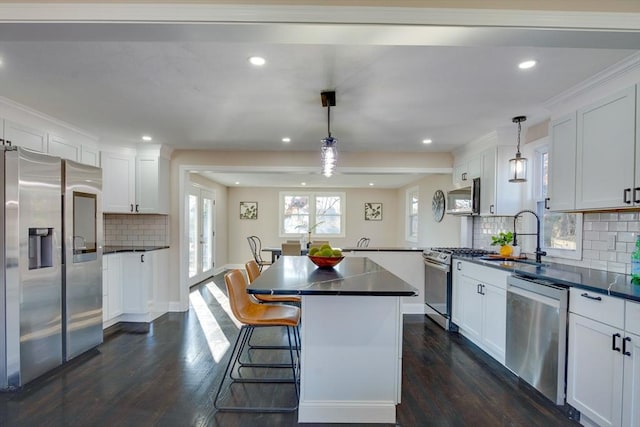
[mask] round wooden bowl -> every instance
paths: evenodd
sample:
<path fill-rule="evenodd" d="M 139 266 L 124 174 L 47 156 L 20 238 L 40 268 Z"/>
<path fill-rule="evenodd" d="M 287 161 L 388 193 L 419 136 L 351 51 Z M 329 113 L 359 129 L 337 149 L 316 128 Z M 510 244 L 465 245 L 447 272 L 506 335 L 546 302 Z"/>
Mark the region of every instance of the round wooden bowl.
<path fill-rule="evenodd" d="M 312 256 L 307 256 L 311 261 L 320 268 L 331 268 L 341 262 L 344 256 L 338 257 L 332 257 Z"/>

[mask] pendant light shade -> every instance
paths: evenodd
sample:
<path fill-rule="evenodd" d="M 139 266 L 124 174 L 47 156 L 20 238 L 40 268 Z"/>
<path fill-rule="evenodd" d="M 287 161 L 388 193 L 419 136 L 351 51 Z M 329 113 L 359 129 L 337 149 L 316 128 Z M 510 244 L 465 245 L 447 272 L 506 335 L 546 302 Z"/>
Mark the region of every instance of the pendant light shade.
<path fill-rule="evenodd" d="M 526 116 L 517 116 L 511 120 L 518 125 L 517 144 L 517 151 L 515 157 L 509 160 L 509 181 L 517 183 L 526 182 L 527 170 L 527 159 L 523 157 L 520 152 L 521 123 L 526 120 Z"/>
<path fill-rule="evenodd" d="M 329 91 L 321 93 L 322 106 L 327 107 L 327 124 L 328 136 L 322 139 L 321 154 L 321 172 L 326 177 L 331 177 L 337 165 L 337 139 L 331 136 L 330 123 L 330 107 L 336 105 L 335 91 Z"/>

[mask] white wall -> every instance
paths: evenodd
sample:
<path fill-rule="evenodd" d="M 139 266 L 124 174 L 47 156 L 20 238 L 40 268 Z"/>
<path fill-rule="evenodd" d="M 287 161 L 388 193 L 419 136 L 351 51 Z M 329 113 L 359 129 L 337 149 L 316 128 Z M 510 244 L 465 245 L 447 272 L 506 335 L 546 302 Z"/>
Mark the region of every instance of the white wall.
<path fill-rule="evenodd" d="M 243 264 L 252 257 L 246 238 L 250 235 L 260 236 L 263 246 L 279 246 L 286 238 L 279 236 L 279 192 L 284 191 L 314 191 L 314 188 L 229 188 L 228 206 L 229 252 L 229 264 Z M 370 246 L 396 246 L 396 225 L 398 221 L 398 208 L 397 191 L 393 189 L 330 189 L 324 188 L 317 191 L 331 191 L 344 192 L 346 196 L 346 238 L 332 238 L 329 243 L 335 247 L 353 247 L 361 237 L 365 236 L 371 238 Z M 364 221 L 364 202 L 379 202 L 383 204 L 383 221 Z M 242 201 L 258 202 L 258 220 L 239 220 L 239 203 Z M 270 253 L 263 253 L 263 258 L 268 257 Z"/>
<path fill-rule="evenodd" d="M 433 247 L 440 246 L 460 246 L 460 217 L 445 214 L 442 222 L 437 222 L 433 219 L 432 206 L 432 199 L 436 190 L 442 190 L 445 194 L 453 188 L 452 179 L 452 174 L 442 174 L 440 175 L 430 175 L 397 190 L 399 209 L 401 213 L 398 217 L 396 232 L 397 240 L 396 245 L 401 246 Z M 406 207 L 405 195 L 407 188 L 418 186 L 419 196 L 419 210 L 418 243 L 405 241 L 405 229 Z"/>

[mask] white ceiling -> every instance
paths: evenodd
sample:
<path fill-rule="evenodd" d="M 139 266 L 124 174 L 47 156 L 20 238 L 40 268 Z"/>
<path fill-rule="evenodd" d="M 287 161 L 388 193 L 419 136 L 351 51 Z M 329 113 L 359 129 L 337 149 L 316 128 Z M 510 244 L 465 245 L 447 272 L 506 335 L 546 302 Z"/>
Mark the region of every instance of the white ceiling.
<path fill-rule="evenodd" d="M 544 102 L 637 52 L 629 47 L 640 46 L 639 33 L 576 32 L 465 28 L 402 28 L 379 26 L 345 26 L 339 27 L 306 25 L 180 24 L 92 24 L 3 24 L 0 28 L 0 95 L 75 125 L 109 143 L 137 144 L 143 134 L 153 135 L 153 142 L 184 149 L 283 151 L 315 151 L 327 132 L 326 108 L 321 107 L 320 92 L 329 89 L 337 91 L 337 105 L 332 109 L 331 130 L 340 151 L 362 151 L 447 152 L 499 128 L 512 126 L 511 117 L 526 114 L 529 125 L 548 117 Z M 267 174 L 243 177 L 264 182 L 268 177 L 274 185 L 297 185 L 310 171 L 301 171 L 287 179 Z M 254 54 L 266 57 L 267 65 L 261 68 L 250 67 L 246 59 Z M 521 71 L 516 64 L 530 57 L 538 61 L 537 68 Z M 352 173 L 359 182 L 345 185 L 365 186 L 375 177 Z M 416 176 L 383 177 L 397 187 Z M 424 137 L 434 140 L 430 145 L 421 144 Z M 290 143 L 280 142 L 284 136 L 292 138 Z"/>

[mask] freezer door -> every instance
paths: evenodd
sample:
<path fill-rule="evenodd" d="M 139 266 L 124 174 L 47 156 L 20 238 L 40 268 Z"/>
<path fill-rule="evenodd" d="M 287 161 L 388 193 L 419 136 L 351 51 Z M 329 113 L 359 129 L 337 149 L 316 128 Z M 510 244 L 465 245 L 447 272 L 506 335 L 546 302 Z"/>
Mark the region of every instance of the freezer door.
<path fill-rule="evenodd" d="M 64 331 L 64 360 L 69 360 L 97 346 L 103 341 L 102 317 L 102 269 L 103 229 L 101 189 L 102 185 L 102 172 L 100 168 L 64 160 L 64 228 L 65 232 L 64 259 L 64 295 L 65 305 L 63 325 Z"/>
<path fill-rule="evenodd" d="M 62 297 L 61 236 L 62 225 L 61 186 L 61 160 L 57 158 L 21 149 L 4 152 L 4 181 L 5 271 L 2 284 L 5 297 L 4 305 L 6 320 L 5 329 L 5 367 L 0 388 L 11 389 L 21 386 L 62 363 Z"/>

